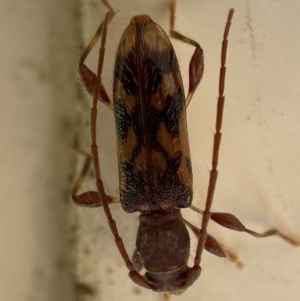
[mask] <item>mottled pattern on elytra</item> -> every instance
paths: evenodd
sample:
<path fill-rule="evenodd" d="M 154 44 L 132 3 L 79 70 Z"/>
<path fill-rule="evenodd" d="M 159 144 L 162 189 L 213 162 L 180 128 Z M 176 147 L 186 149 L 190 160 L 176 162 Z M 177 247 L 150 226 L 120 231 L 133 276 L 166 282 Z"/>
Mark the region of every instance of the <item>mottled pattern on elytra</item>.
<path fill-rule="evenodd" d="M 162 211 L 190 206 L 192 199 L 192 172 L 188 140 L 184 91 L 177 59 L 173 47 L 164 31 L 146 15 L 133 17 L 131 22 L 124 32 L 120 42 L 115 63 L 113 96 L 117 133 L 121 203 L 125 211 L 130 212 L 139 211 L 144 213 L 157 210 Z"/>

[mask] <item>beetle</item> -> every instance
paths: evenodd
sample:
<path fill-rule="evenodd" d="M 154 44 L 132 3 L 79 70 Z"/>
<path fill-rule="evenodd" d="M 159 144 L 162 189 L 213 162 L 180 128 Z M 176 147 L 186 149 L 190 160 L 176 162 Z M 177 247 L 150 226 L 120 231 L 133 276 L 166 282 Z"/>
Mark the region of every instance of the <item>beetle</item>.
<path fill-rule="evenodd" d="M 204 248 L 218 256 L 226 256 L 219 244 L 207 232 L 207 226 L 210 219 L 225 227 L 260 237 L 278 235 L 287 240 L 290 240 L 275 228 L 260 234 L 248 229 L 234 216 L 228 213 L 210 212 L 218 174 L 218 165 L 224 104 L 225 73 L 226 56 L 229 31 L 234 10 L 229 11 L 222 44 L 218 99 L 212 159 L 206 203 L 203 211 L 192 205 L 193 191 L 192 167 L 188 139 L 186 116 L 186 108 L 201 80 L 204 68 L 203 51 L 199 43 L 183 35 L 175 30 L 175 0 L 170 2 L 170 36 L 196 48 L 189 64 L 189 86 L 187 96 L 185 94 L 178 62 L 174 49 L 167 35 L 160 26 L 147 15 L 138 15 L 133 17 L 121 37 L 117 51 L 114 70 L 113 93 L 113 101 L 111 101 L 101 80 L 108 25 L 116 13 L 106 1 L 102 1 L 109 9 L 102 23 L 81 57 L 79 65 L 79 72 L 83 83 L 88 92 L 93 95 L 93 105 L 91 111 L 91 150 L 92 156 L 88 158 L 81 174 L 73 189 L 72 198 L 76 204 L 90 207 L 103 206 L 112 233 L 119 251 L 129 271 L 129 275 L 133 282 L 152 291 L 180 294 L 193 284 L 201 272 L 201 255 Z M 114 110 L 116 126 L 118 157 L 120 199 L 106 194 L 101 177 L 96 136 L 97 112 L 98 100 Z M 109 208 L 109 203 L 120 202 L 126 213 L 140 212 L 136 243 L 136 251 L 131 261 Z M 95 172 L 97 191 L 91 191 L 78 195 L 78 191 L 92 159 Z M 88 55 L 101 37 L 97 76 L 84 64 Z M 181 209 L 189 207 L 202 215 L 201 229 L 197 228 L 182 218 Z M 187 228 L 191 228 L 196 235 L 198 240 L 193 266 L 189 267 L 187 263 L 190 255 L 190 239 Z M 141 266 L 147 270 L 144 276 L 140 275 Z"/>

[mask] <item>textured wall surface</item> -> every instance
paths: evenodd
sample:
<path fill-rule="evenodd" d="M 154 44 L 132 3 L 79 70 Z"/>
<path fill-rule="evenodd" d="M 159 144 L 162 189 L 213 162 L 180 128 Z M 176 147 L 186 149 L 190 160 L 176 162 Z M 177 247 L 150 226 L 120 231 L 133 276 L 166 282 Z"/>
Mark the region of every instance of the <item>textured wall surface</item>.
<path fill-rule="evenodd" d="M 0 135 L 1 139 L 0 158 L 1 207 L 0 212 L 0 300 L 21 301 L 75 300 L 73 278 L 71 271 L 70 253 L 69 196 L 70 178 L 75 161 L 71 146 L 74 131 L 75 105 L 77 97 L 76 69 L 79 53 L 78 33 L 79 29 L 78 8 L 76 1 L 5 1 L 0 3 L 1 53 L 1 66 Z"/>

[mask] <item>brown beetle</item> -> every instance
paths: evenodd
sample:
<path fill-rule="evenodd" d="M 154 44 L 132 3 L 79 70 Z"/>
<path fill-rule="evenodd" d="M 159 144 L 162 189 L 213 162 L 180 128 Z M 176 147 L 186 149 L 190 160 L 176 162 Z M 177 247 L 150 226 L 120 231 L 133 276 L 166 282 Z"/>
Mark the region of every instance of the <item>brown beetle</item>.
<path fill-rule="evenodd" d="M 78 179 L 73 190 L 73 199 L 76 204 L 89 207 L 103 206 L 106 215 L 118 249 L 126 264 L 131 279 L 140 286 L 160 292 L 180 293 L 193 284 L 200 274 L 201 270 L 200 266 L 201 256 L 204 248 L 220 257 L 225 255 L 218 243 L 206 232 L 209 218 L 223 226 L 238 231 L 243 231 L 258 237 L 264 237 L 277 234 L 287 240 L 290 240 L 274 228 L 262 234 L 246 229 L 242 223 L 232 215 L 227 213 L 215 213 L 210 211 L 216 183 L 224 103 L 225 67 L 229 31 L 234 10 L 229 11 L 223 39 L 217 111 L 212 161 L 207 198 L 204 212 L 191 205 L 193 193 L 192 182 L 192 169 L 186 121 L 186 109 L 202 77 L 204 67 L 202 50 L 199 44 L 174 30 L 175 16 L 175 1 L 171 1 L 170 36 L 193 46 L 195 50 L 190 62 L 189 73 L 189 87 L 187 98 L 185 95 L 177 58 L 169 38 L 160 26 L 147 15 L 138 15 L 133 17 L 122 35 L 117 52 L 114 71 L 113 103 L 101 82 L 101 78 L 108 24 L 116 12 L 104 1 L 109 9 L 104 21 L 81 57 L 79 70 L 82 81 L 88 91 L 94 96 L 91 116 L 92 156 L 98 190 L 77 195 L 83 176 Z M 140 212 L 140 223 L 137 235 L 136 249 L 133 262 L 129 257 L 109 208 L 109 203 L 118 202 L 118 198 L 107 196 L 101 179 L 96 136 L 97 106 L 99 100 L 114 110 L 116 123 L 119 171 L 120 202 L 126 212 Z M 102 36 L 97 76 L 84 64 L 86 58 L 100 37 Z M 202 224 L 200 230 L 183 219 L 180 210 L 188 207 L 202 214 Z M 188 267 L 187 263 L 190 255 L 190 239 L 186 226 L 190 227 L 198 237 L 198 242 L 193 267 Z M 89 158 L 82 173 L 84 176 L 90 162 Z M 142 266 L 146 269 L 145 277 L 139 273 Z"/>

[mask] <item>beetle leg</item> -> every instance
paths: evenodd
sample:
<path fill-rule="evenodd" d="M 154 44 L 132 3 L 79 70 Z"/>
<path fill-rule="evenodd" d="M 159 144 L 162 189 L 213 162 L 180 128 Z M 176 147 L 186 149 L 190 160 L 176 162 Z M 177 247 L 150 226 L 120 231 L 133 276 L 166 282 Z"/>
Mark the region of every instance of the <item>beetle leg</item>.
<path fill-rule="evenodd" d="M 226 257 L 240 268 L 244 267 L 243 266 L 243 265 L 239 259 L 238 255 L 236 254 L 223 244 L 219 243 L 212 235 L 208 234 L 207 235 L 206 240 L 204 245 L 204 249 L 208 252 L 218 257 Z M 190 228 L 197 238 L 198 238 L 200 229 L 184 219 L 184 224 L 185 222 L 186 226 Z M 198 209 L 196 212 L 200 213 L 199 212 Z"/>
<path fill-rule="evenodd" d="M 75 150 L 87 156 L 81 172 L 80 175 L 75 183 L 73 188 L 72 191 L 72 196 L 73 202 L 77 205 L 87 207 L 98 207 L 102 206 L 102 203 L 100 199 L 97 191 L 88 191 L 78 195 L 78 192 L 88 173 L 90 169 L 91 165 L 92 159 L 91 155 L 80 149 L 75 148 L 77 149 Z M 118 197 L 108 196 L 108 202 L 111 203 L 119 203 L 120 199 Z"/>
<path fill-rule="evenodd" d="M 213 254 L 218 257 L 226 257 L 226 255 L 221 246 L 216 239 L 212 236 L 208 234 L 205 242 L 204 249 L 209 252 Z M 184 219 L 184 222 L 187 227 L 191 229 L 194 234 L 198 237 L 200 229 L 192 224 L 188 221 Z"/>
<path fill-rule="evenodd" d="M 89 44 L 84 51 L 81 56 L 78 69 L 82 84 L 83 84 L 86 90 L 89 94 L 94 95 L 95 88 L 96 84 L 96 74 L 92 71 L 86 66 L 85 61 L 88 56 L 101 36 L 103 26 L 103 22 L 102 22 L 91 40 Z M 113 110 L 113 103 L 107 93 L 105 88 L 101 82 L 98 98 L 99 100 Z M 100 1 L 108 8 L 111 13 L 110 22 L 117 12 L 112 8 L 112 6 L 105 0 Z"/>
<path fill-rule="evenodd" d="M 140 273 L 144 266 L 143 262 L 140 256 L 140 254 L 137 250 L 136 248 L 133 254 L 132 259 L 132 260 L 135 270 L 139 273 Z"/>
<path fill-rule="evenodd" d="M 75 183 L 72 192 L 72 198 L 75 204 L 82 206 L 89 207 L 98 207 L 103 205 L 99 197 L 98 192 L 94 191 L 89 191 L 82 194 L 78 195 L 77 194 L 81 186 L 85 179 L 90 168 L 92 162 L 92 158 L 90 154 L 77 148 L 75 150 L 80 153 L 84 154 L 86 158 L 83 168 L 79 177 Z M 94 95 L 96 84 L 97 75 L 92 71 L 85 65 L 85 61 L 88 56 L 101 36 L 104 24 L 102 21 L 95 34 L 89 44 L 84 51 L 81 56 L 78 69 L 81 80 L 86 90 L 92 95 Z M 98 95 L 98 99 L 105 104 L 111 109 L 113 109 L 113 103 L 107 93 L 105 88 L 101 83 Z M 111 12 L 109 22 L 110 22 L 117 12 L 112 8 L 112 6 L 105 0 L 100 0 L 109 10 Z M 119 202 L 119 198 L 110 196 L 108 196 L 108 203 L 114 203 Z"/>
<path fill-rule="evenodd" d="M 191 100 L 193 95 L 199 84 L 202 78 L 204 69 L 203 51 L 199 43 L 189 38 L 174 30 L 175 24 L 175 20 L 176 0 L 171 0 L 169 5 L 170 11 L 170 37 L 174 38 L 188 44 L 193 46 L 196 48 L 190 61 L 189 68 L 189 87 L 188 94 L 186 98 L 186 107 L 188 106 Z"/>
<path fill-rule="evenodd" d="M 117 12 L 118 11 L 115 11 L 108 1 L 109 0 L 101 0 L 101 1 L 108 9 L 109 10 L 112 12 L 112 17 L 110 18 L 113 18 Z"/>
<path fill-rule="evenodd" d="M 282 239 L 296 247 L 300 246 L 300 242 L 282 233 L 277 229 L 273 228 L 266 231 L 262 233 L 258 233 L 249 229 L 248 229 L 233 215 L 228 213 L 212 212 L 210 218 L 214 221 L 222 226 L 236 231 L 243 232 L 247 233 L 255 237 L 259 238 L 263 238 L 277 235 L 278 236 Z"/>
<path fill-rule="evenodd" d="M 233 215 L 229 213 L 219 212 L 211 212 L 211 214 L 210 219 L 222 226 L 229 229 L 240 232 L 244 232 L 258 238 L 263 238 L 277 235 L 278 236 L 285 241 L 296 247 L 300 246 L 300 242 L 282 233 L 277 229 L 276 228 L 272 228 L 262 233 L 258 233 L 252 230 L 246 228 L 242 222 L 236 217 Z M 193 205 L 192 206 L 191 204 L 189 208 L 198 213 L 202 215 L 204 211 L 200 209 Z M 196 230 L 195 230 L 190 227 L 193 230 L 194 234 Z M 195 229 L 198 229 L 194 225 Z"/>

